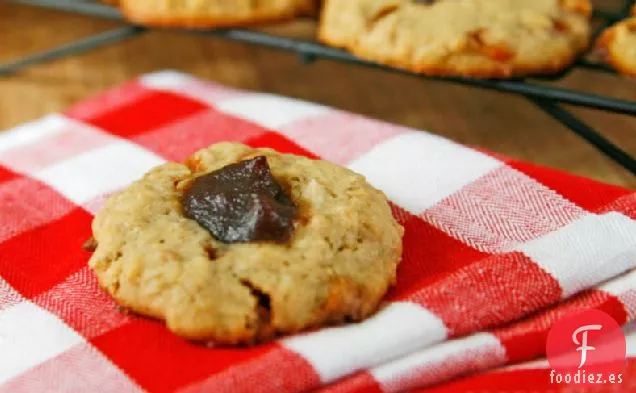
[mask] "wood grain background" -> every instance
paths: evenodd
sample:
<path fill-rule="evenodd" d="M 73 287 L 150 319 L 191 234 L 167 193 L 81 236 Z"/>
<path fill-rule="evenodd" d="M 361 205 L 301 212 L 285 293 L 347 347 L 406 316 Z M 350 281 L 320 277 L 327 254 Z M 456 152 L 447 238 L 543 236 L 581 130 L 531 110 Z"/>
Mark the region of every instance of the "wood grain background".
<path fill-rule="evenodd" d="M 316 102 L 396 123 L 427 130 L 463 143 L 484 148 L 502 154 L 582 175 L 610 183 L 636 188 L 636 178 L 521 97 L 356 67 L 328 61 L 320 61 L 310 65 L 302 65 L 294 55 L 208 37 L 198 37 L 175 32 L 161 31 L 148 33 L 119 44 L 106 46 L 84 54 L 32 67 L 17 74 L 0 78 L 0 130 L 64 108 L 93 94 L 143 73 L 164 69 L 175 69 L 234 87 L 274 93 Z M 4 3 L 0 3 L 0 63 L 37 51 L 116 27 L 118 23 L 92 18 Z M 571 107 L 573 112 L 631 154 L 636 156 L 636 118 Z M 558 86 L 636 100 L 636 81 L 621 77 L 581 70 L 558 82 Z M 297 21 L 267 30 L 306 38 L 314 36 L 315 24 L 310 21 Z M 608 9 L 619 1 L 600 1 Z"/>

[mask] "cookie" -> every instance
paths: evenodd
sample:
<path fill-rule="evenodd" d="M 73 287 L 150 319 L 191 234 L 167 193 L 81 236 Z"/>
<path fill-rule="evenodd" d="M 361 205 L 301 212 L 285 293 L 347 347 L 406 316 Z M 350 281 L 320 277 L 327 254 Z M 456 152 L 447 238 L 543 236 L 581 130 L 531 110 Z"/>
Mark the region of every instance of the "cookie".
<path fill-rule="evenodd" d="M 135 23 L 154 26 L 197 28 L 229 27 L 246 25 L 255 23 L 286 20 L 299 15 L 310 14 L 316 11 L 317 7 L 315 0 L 277 0 L 265 1 L 235 0 L 231 1 L 221 0 L 119 0 L 123 14 L 131 21 Z"/>
<path fill-rule="evenodd" d="M 571 64 L 589 44 L 591 5 L 589 0 L 417 0 L 325 0 L 318 38 L 326 44 L 347 49 L 362 58 L 428 75 L 504 78 L 534 74 L 556 73 Z"/>
<path fill-rule="evenodd" d="M 623 20 L 605 30 L 597 42 L 597 46 L 608 63 L 612 65 L 618 71 L 628 75 L 636 76 L 636 6 L 633 7 L 632 12 L 633 17 Z"/>
<path fill-rule="evenodd" d="M 359 321 L 373 313 L 396 278 L 396 269 L 401 258 L 403 229 L 394 219 L 385 195 L 368 184 L 364 177 L 329 162 L 280 153 L 269 149 L 254 149 L 237 143 L 219 143 L 196 153 L 183 164 L 167 163 L 153 169 L 133 185 L 108 199 L 93 221 L 94 251 L 89 261 L 102 287 L 124 308 L 140 314 L 164 320 L 171 331 L 184 338 L 228 345 L 261 342 L 277 336 L 348 321 Z M 247 198 L 237 189 L 257 182 L 259 191 Z M 246 168 L 260 176 L 257 180 L 241 172 Z M 231 216 L 235 210 L 244 210 L 246 218 Z M 285 218 L 293 218 L 291 229 Z"/>

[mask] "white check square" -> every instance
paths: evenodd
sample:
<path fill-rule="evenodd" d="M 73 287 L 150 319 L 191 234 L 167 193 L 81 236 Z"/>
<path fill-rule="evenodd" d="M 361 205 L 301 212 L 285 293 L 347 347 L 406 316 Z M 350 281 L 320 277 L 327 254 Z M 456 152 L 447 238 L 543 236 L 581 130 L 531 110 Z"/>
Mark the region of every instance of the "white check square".
<path fill-rule="evenodd" d="M 62 392 L 106 392 L 129 393 L 144 392 L 140 387 L 102 354 L 88 343 L 82 343 L 57 356 L 46 361 L 34 368 L 16 377 L 6 384 L 0 387 L 0 393 Z"/>
<path fill-rule="evenodd" d="M 372 317 L 360 323 L 322 330 L 309 334 L 292 337 L 283 341 L 285 347 L 299 354 L 311 364 L 324 382 L 331 382 L 358 369 L 372 367 L 421 347 L 443 340 L 447 335 L 446 327 L 436 315 L 416 304 L 405 302 L 397 302 L 391 304 Z M 349 354 L 347 356 L 338 356 L 337 352 Z"/>
<path fill-rule="evenodd" d="M 180 91 L 180 88 L 185 85 L 191 83 L 196 83 L 197 80 L 186 74 L 177 71 L 169 70 L 164 70 L 143 75 L 139 79 L 140 82 L 147 87 L 159 90 Z"/>
<path fill-rule="evenodd" d="M 292 123 L 311 117 L 321 115 L 330 111 L 328 107 L 306 102 L 273 95 L 263 94 L 251 94 L 247 96 L 224 100 L 215 105 L 217 110 L 244 119 L 273 130 L 277 130 Z"/>
<path fill-rule="evenodd" d="M 7 151 L 30 144 L 64 131 L 68 128 L 67 125 L 73 121 L 60 115 L 53 114 L 31 122 L 26 123 L 6 131 L 0 133 L 0 152 Z"/>
<path fill-rule="evenodd" d="M 163 159 L 135 144 L 119 140 L 105 146 L 70 158 L 45 169 L 34 173 L 33 177 L 51 186 L 67 198 L 77 204 L 81 205 L 101 195 L 123 187 L 140 178 L 151 168 L 162 163 Z"/>
<path fill-rule="evenodd" d="M 516 246 L 513 250 L 522 251 L 557 279 L 563 290 L 563 298 L 568 297 L 582 290 L 613 277 L 636 266 L 636 221 L 618 213 L 613 212 L 601 215 L 590 214 L 569 224 L 558 230 L 536 239 Z"/>
<path fill-rule="evenodd" d="M 391 200 L 412 213 L 418 214 L 477 179 L 504 164 L 491 157 L 442 138 L 422 132 L 408 132 L 386 140 L 349 164 L 349 168 L 365 176 L 371 184 L 385 192 Z"/>
<path fill-rule="evenodd" d="M 0 385 L 25 371 L 62 353 L 83 341 L 82 337 L 54 315 L 28 301 L 23 301 L 0 312 Z"/>
<path fill-rule="evenodd" d="M 401 392 L 413 390 L 421 386 L 428 386 L 440 380 L 440 374 L 447 372 L 451 375 L 458 370 L 472 371 L 476 368 L 491 368 L 503 364 L 506 359 L 506 352 L 498 338 L 491 333 L 478 333 L 459 339 L 448 340 L 435 346 L 418 351 L 370 370 L 375 380 L 379 382 L 383 392 Z M 454 365 L 451 367 L 444 367 L 450 364 Z"/>

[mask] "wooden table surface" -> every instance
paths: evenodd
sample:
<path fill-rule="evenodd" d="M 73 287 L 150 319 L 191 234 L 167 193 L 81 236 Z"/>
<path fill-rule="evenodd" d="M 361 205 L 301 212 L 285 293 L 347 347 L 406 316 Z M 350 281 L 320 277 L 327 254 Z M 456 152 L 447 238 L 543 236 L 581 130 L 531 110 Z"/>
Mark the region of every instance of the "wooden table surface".
<path fill-rule="evenodd" d="M 0 77 L 0 129 L 6 129 L 18 124 L 64 108 L 93 94 L 146 72 L 165 69 L 175 69 L 235 87 L 274 93 L 313 101 L 388 121 L 430 131 L 463 143 L 484 148 L 498 153 L 575 173 L 610 183 L 636 188 L 636 178 L 521 97 L 441 82 L 431 81 L 321 60 L 311 65 L 300 64 L 295 55 L 218 39 L 164 31 L 147 33 L 125 42 L 100 48 L 84 54 L 32 67 L 15 75 Z M 0 3 L 0 63 L 37 51 L 116 27 L 115 22 L 22 6 Z M 573 112 L 631 154 L 636 156 L 636 118 L 571 107 Z M 556 85 L 636 101 L 636 80 L 586 71 L 577 71 Z M 315 30 L 314 22 L 298 21 L 269 29 L 280 33 L 312 38 Z"/>

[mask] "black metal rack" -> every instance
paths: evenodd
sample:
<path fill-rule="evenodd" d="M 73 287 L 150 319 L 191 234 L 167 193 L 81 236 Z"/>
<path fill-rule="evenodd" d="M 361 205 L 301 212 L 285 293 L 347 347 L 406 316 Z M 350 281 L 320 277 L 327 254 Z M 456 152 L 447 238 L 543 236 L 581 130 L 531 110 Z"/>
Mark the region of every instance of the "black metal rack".
<path fill-rule="evenodd" d="M 309 63 L 319 59 L 327 59 L 404 74 L 422 78 L 445 81 L 499 91 L 523 96 L 632 173 L 636 176 L 636 159 L 565 109 L 561 104 L 566 104 L 611 112 L 636 116 L 636 101 L 630 101 L 532 83 L 531 80 L 550 82 L 561 80 L 577 67 L 613 74 L 614 70 L 603 64 L 587 61 L 583 55 L 570 67 L 557 75 L 509 80 L 491 80 L 455 77 L 430 77 L 360 59 L 344 51 L 313 42 L 272 35 L 256 31 L 243 29 L 215 29 L 213 30 L 183 30 L 185 33 L 216 36 L 232 40 L 296 53 L 303 62 Z M 89 50 L 106 44 L 119 42 L 151 30 L 141 26 L 127 25 L 116 29 L 92 36 L 46 51 L 27 56 L 10 63 L 0 65 L 0 76 L 12 74 L 30 65 Z M 112 7 L 91 1 L 73 0 L 9 0 L 14 3 L 53 9 L 115 20 L 124 21 L 119 11 Z M 617 13 L 595 10 L 595 17 L 602 19 L 603 23 L 595 32 L 594 37 L 598 36 L 603 29 L 628 15 L 629 10 L 636 0 L 627 0 L 622 10 Z"/>

